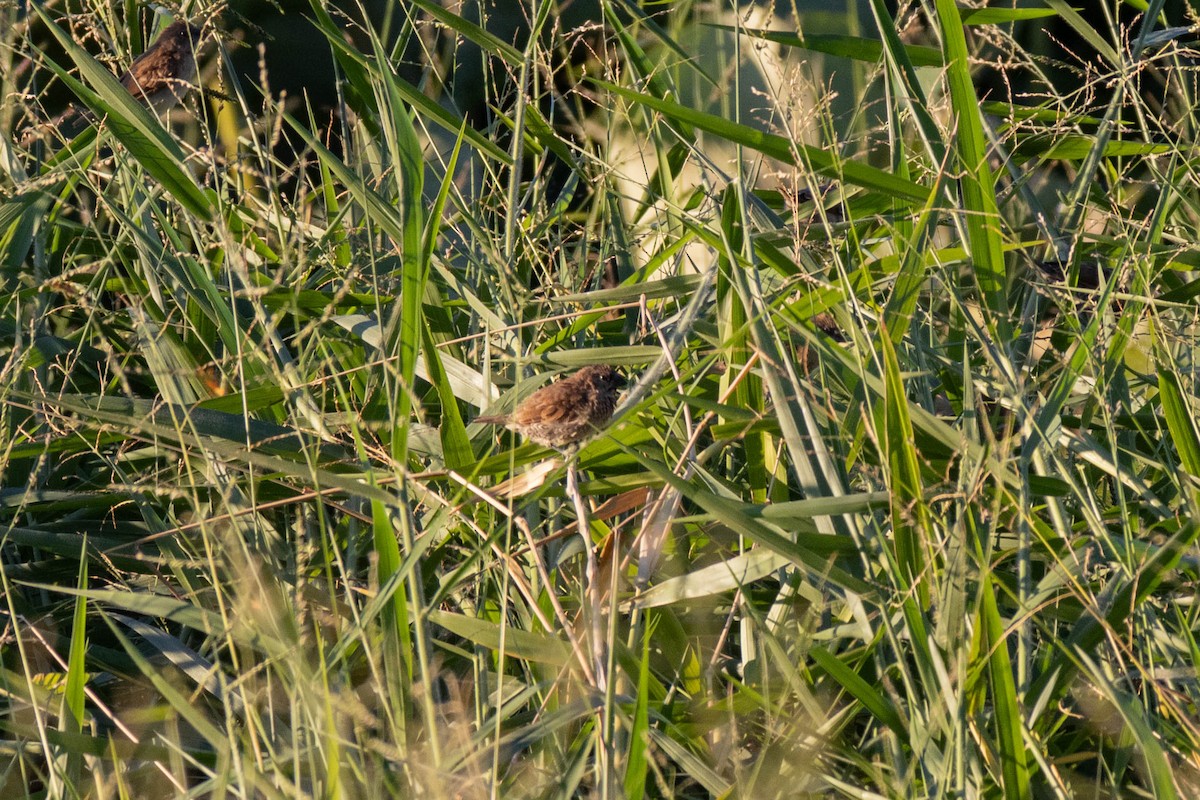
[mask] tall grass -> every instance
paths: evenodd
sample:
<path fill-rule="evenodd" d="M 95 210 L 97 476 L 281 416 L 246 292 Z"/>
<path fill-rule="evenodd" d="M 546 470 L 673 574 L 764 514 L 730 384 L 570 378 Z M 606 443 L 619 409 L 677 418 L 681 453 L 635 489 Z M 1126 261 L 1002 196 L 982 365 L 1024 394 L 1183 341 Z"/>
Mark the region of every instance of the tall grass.
<path fill-rule="evenodd" d="M 945 0 L 865 18 L 781 17 L 683 3 L 656 17 L 617 1 L 580 29 L 551 2 L 531 4 L 532 36 L 509 39 L 430 0 L 413 0 L 385 31 L 311 0 L 310 23 L 326 37 L 341 86 L 339 130 L 326 129 L 301 98 L 285 102 L 228 71 L 228 40 L 208 48 L 209 81 L 222 89 L 165 125 L 128 97 L 81 43 L 89 26 L 123 42 L 140 23 L 97 3 L 67 21 L 54 10 L 4 14 L 0 343 L 1 794 L 6 797 L 1193 797 L 1200 789 L 1196 582 L 1200 459 L 1195 358 L 1196 124 L 1190 35 L 1156 3 L 1098 26 L 1064 4 L 971 12 Z M 567 496 L 564 458 L 470 420 L 514 403 L 554 374 L 592 363 L 618 364 L 634 380 L 613 424 L 578 454 L 579 492 Z M 92 136 L 19 148 L 16 135 L 47 79 L 64 83 L 106 119 Z M 1025 34 L 1057 19 L 1090 44 L 1094 61 L 1032 52 Z M 996 65 L 1031 91 L 982 97 L 981 80 Z M 453 99 L 472 80 L 489 103 L 470 117 Z M 1082 88 L 1069 92 L 1047 68 L 1075 71 Z M 400 67 L 421 52 L 419 81 Z"/>

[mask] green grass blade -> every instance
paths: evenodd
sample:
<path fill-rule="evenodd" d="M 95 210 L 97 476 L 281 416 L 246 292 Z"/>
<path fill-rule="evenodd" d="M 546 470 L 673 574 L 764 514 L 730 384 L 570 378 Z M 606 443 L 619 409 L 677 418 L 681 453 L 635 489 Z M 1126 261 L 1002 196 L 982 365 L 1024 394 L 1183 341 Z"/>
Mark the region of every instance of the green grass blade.
<path fill-rule="evenodd" d="M 931 523 L 925 504 L 923 483 L 911 420 L 908 411 L 908 396 L 901 376 L 897 354 L 884 330 L 877 345 L 882 356 L 884 392 L 881 404 L 876 407 L 876 428 L 881 449 L 880 458 L 888 470 L 891 495 L 893 533 L 897 565 L 903 573 L 900 577 L 902 585 L 910 587 L 920 599 L 921 607 L 927 607 L 931 597 L 928 553 L 932 536 Z"/>
<path fill-rule="evenodd" d="M 992 579 L 985 575 L 979 590 L 982 603 L 977 621 L 980 627 L 981 645 L 987 660 L 987 669 L 990 680 L 992 706 L 994 710 L 999 764 L 1003 778 L 1002 789 L 1005 797 L 1014 800 L 1029 800 L 1032 796 L 1031 772 L 1024 741 L 1024 727 L 1014 679 L 1013 665 L 1010 659 L 1005 627 L 998 610 Z"/>
<path fill-rule="evenodd" d="M 715 29 L 724 30 L 788 46 L 869 63 L 877 63 L 883 57 L 884 45 L 880 40 L 855 36 L 831 34 L 812 34 L 801 36 L 787 32 L 720 25 L 707 25 Z M 943 63 L 941 51 L 936 48 L 918 45 L 905 45 L 904 50 L 912 66 L 929 67 L 940 67 Z"/>
<path fill-rule="evenodd" d="M 622 779 L 626 800 L 642 800 L 646 795 L 649 762 L 648 753 L 650 692 L 649 687 L 652 628 L 648 625 L 643 629 L 641 657 L 638 662 L 638 680 L 630 729 L 628 738 L 629 747 L 625 757 L 625 771 Z"/>
<path fill-rule="evenodd" d="M 820 174 L 887 195 L 898 200 L 925 202 L 929 192 L 920 185 L 854 160 L 841 160 L 832 154 L 819 148 L 795 144 L 787 138 L 768 133 L 678 104 L 601 81 L 593 81 L 596 85 L 632 102 L 654 109 L 673 121 L 690 125 L 722 137 L 731 142 L 762 153 L 787 164 L 807 163 Z"/>
<path fill-rule="evenodd" d="M 1193 404 L 1188 402 L 1181 388 L 1179 379 L 1175 372 L 1166 365 L 1170 363 L 1164 352 L 1160 360 L 1161 365 L 1157 371 L 1159 395 L 1166 423 L 1171 434 L 1171 439 L 1178 453 L 1181 464 L 1194 478 L 1200 479 L 1200 434 L 1197 430 L 1196 415 Z"/>
<path fill-rule="evenodd" d="M 85 659 L 87 644 L 87 599 L 80 593 L 75 599 L 64 698 L 64 702 L 69 714 L 63 715 L 63 721 L 73 733 L 82 733 L 85 721 L 85 687 L 87 680 Z M 85 590 L 88 582 L 88 558 L 80 557 L 80 573 L 76 587 L 81 591 Z M 88 546 L 87 536 L 83 536 L 80 546 L 85 556 Z"/>
<path fill-rule="evenodd" d="M 907 738 L 907 727 L 894 706 L 888 699 L 867 681 L 835 655 L 822 647 L 814 646 L 807 652 L 813 661 L 854 698 L 870 713 L 883 723 L 902 739 Z"/>
<path fill-rule="evenodd" d="M 964 172 L 960 182 L 973 271 L 985 305 L 992 312 L 989 323 L 994 324 L 1000 341 L 1008 341 L 1011 327 L 1006 291 L 1008 283 L 1002 247 L 1001 218 L 996 198 L 994 178 L 988 165 L 988 143 L 983 130 L 978 98 L 970 70 L 969 56 L 961 18 L 953 0 L 936 0 L 937 19 L 947 66 L 946 72 L 954 115 L 956 135 L 955 142 L 958 161 Z"/>

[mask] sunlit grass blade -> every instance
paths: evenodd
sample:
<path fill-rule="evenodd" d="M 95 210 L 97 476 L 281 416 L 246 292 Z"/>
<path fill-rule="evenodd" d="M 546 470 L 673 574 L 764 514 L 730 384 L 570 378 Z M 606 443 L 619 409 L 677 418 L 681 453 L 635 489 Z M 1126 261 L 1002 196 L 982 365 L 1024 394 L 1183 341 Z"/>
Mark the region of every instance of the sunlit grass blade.
<path fill-rule="evenodd" d="M 1007 339 L 1011 328 L 1006 293 L 1008 282 L 1001 240 L 1001 218 L 995 194 L 995 180 L 988 162 L 988 143 L 983 131 L 978 98 L 972 78 L 963 26 L 957 7 L 951 0 L 936 0 L 936 23 L 939 29 L 947 68 L 946 73 L 955 120 L 955 153 L 964 173 L 960 181 L 974 276 L 982 295 L 982 300 L 991 313 L 989 327 L 994 326 L 1001 341 Z"/>
<path fill-rule="evenodd" d="M 625 756 L 625 771 L 622 777 L 626 800 L 639 800 L 645 797 L 649 767 L 648 750 L 649 740 L 649 685 L 651 629 L 648 625 L 643 632 L 643 645 L 639 664 L 637 689 L 628 738 L 629 749 Z"/>
<path fill-rule="evenodd" d="M 1178 377 L 1170 367 L 1165 352 L 1159 357 L 1161 365 L 1157 373 L 1159 397 L 1167 426 L 1183 467 L 1193 478 L 1200 479 L 1200 434 L 1197 430 L 1194 400 L 1190 403 L 1184 395 Z"/>
<path fill-rule="evenodd" d="M 854 160 L 841 160 L 825 150 L 809 146 L 799 145 L 784 137 L 768 133 L 669 101 L 600 81 L 594 81 L 598 86 L 618 96 L 653 109 L 674 121 L 691 125 L 722 137 L 733 143 L 758 151 L 786 164 L 806 163 L 820 174 L 887 195 L 900 200 L 924 202 L 928 193 L 922 186 Z"/>
<path fill-rule="evenodd" d="M 556 637 L 512 628 L 503 631 L 494 623 L 488 621 L 435 610 L 429 614 L 430 621 L 470 641 L 493 650 L 498 650 L 503 641 L 506 655 L 526 659 L 543 664 L 561 666 L 567 664 L 572 657 L 567 643 Z"/>
<path fill-rule="evenodd" d="M 979 588 L 981 604 L 979 615 L 980 658 L 986 661 L 990 685 L 990 697 L 995 716 L 995 731 L 999 765 L 1003 778 L 1002 788 L 1005 797 L 1015 800 L 1027 800 L 1032 797 L 1031 772 L 1026 751 L 1024 728 L 1006 636 L 1008 632 L 999 614 L 991 576 L 985 576 Z"/>
<path fill-rule="evenodd" d="M 924 500 L 925 490 L 908 410 L 908 399 L 900 373 L 899 361 L 885 330 L 878 341 L 884 372 L 883 379 L 885 390 L 881 403 L 876 407 L 875 424 L 880 449 L 880 459 L 888 471 L 891 494 L 893 533 L 897 567 L 904 573 L 900 577 L 902 586 L 911 587 L 924 607 L 931 599 L 930 581 L 933 577 L 928 571 L 934 567 L 929 558 L 932 537 L 931 522 Z"/>

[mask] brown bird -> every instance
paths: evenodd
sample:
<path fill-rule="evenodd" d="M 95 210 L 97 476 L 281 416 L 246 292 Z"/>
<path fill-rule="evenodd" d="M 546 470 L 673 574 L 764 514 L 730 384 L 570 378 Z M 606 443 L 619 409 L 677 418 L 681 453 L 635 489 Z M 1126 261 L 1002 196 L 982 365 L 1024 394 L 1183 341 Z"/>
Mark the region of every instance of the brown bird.
<path fill-rule="evenodd" d="M 604 425 L 612 416 L 620 390 L 626 386 L 626 379 L 613 367 L 605 365 L 586 366 L 573 375 L 541 388 L 519 404 L 512 414 L 477 417 L 473 422 L 503 425 L 538 444 L 557 449 L 563 449 L 579 442 Z"/>
<path fill-rule="evenodd" d="M 161 114 L 176 106 L 191 88 L 196 72 L 196 55 L 202 34 L 200 29 L 184 21 L 176 21 L 169 25 L 147 49 L 133 61 L 128 70 L 119 77 L 120 82 L 133 97 L 149 106 L 155 113 Z M 72 104 L 67 110 L 47 124 L 32 128 L 25 133 L 21 143 L 28 145 L 46 129 L 57 130 L 63 138 L 72 138 L 96 119 L 90 110 Z"/>
<path fill-rule="evenodd" d="M 133 61 L 128 71 L 120 77 L 121 84 L 137 99 L 148 104 L 156 113 L 163 113 L 178 104 L 192 87 L 192 81 L 196 74 L 196 54 L 203 33 L 200 29 L 184 21 L 176 21 L 167 27 L 149 48 Z"/>

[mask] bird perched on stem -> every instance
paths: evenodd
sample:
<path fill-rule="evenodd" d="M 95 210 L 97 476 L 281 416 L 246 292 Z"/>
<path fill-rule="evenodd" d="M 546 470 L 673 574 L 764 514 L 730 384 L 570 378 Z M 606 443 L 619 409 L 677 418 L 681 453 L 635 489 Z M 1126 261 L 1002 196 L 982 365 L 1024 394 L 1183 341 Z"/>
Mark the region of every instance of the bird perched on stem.
<path fill-rule="evenodd" d="M 575 445 L 604 425 L 612 416 L 621 389 L 626 386 L 626 379 L 613 367 L 605 365 L 592 365 L 540 389 L 519 404 L 512 414 L 477 417 L 474 422 L 503 425 L 538 444 L 560 450 Z"/>
<path fill-rule="evenodd" d="M 202 34 L 200 29 L 185 21 L 176 21 L 167 26 L 153 43 L 131 63 L 129 69 L 120 76 L 119 81 L 134 98 L 146 104 L 157 114 L 164 113 L 177 105 L 192 87 L 197 68 L 196 55 Z M 67 110 L 48 123 L 28 129 L 21 142 L 27 146 L 47 129 L 56 130 L 64 138 L 72 138 L 96 119 L 90 110 L 72 104 Z"/>

